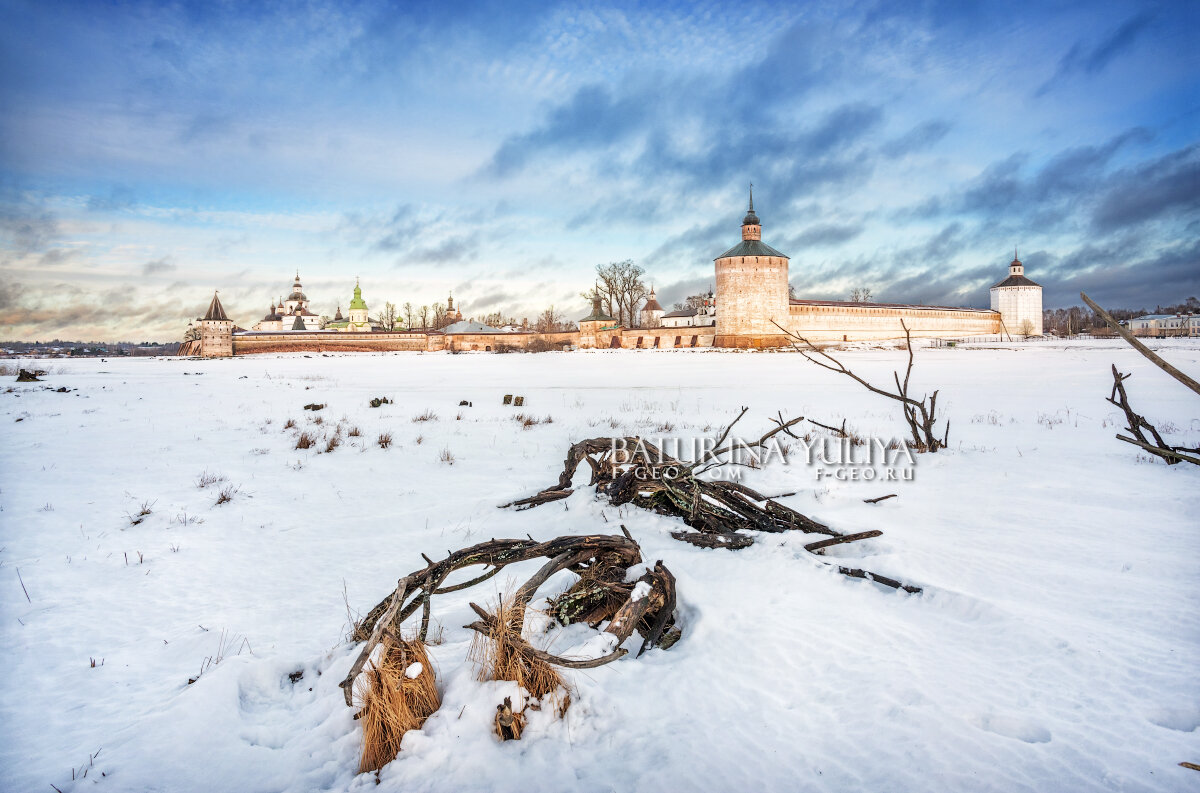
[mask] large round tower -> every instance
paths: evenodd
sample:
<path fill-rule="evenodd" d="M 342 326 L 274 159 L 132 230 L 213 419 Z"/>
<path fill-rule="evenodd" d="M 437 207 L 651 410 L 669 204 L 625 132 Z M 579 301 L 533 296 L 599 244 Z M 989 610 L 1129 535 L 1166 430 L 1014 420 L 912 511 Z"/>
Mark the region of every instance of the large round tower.
<path fill-rule="evenodd" d="M 716 336 L 714 344 L 718 347 L 767 347 L 788 345 L 788 339 L 774 322 L 786 328 L 789 322 L 788 256 L 761 242 L 761 224 L 754 210 L 751 190 L 749 208 L 741 226 L 742 242 L 715 259 L 716 289 Z"/>

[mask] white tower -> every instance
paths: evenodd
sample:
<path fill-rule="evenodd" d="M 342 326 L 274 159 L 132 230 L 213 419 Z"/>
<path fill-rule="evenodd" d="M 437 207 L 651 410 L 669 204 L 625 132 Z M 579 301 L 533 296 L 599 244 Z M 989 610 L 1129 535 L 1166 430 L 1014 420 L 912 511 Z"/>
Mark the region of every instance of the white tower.
<path fill-rule="evenodd" d="M 1012 336 L 1043 336 L 1042 299 L 1042 287 L 1024 276 L 1024 266 L 1014 252 L 1014 259 L 1011 263 L 1008 277 L 990 288 L 990 299 L 991 309 L 1000 313 L 1005 331 Z"/>

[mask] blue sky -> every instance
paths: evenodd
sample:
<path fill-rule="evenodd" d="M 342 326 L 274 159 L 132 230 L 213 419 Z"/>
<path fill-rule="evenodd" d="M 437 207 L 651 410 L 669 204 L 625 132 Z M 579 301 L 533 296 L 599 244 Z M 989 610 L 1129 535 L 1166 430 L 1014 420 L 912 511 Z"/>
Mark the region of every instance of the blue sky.
<path fill-rule="evenodd" d="M 803 297 L 843 299 L 859 285 L 884 301 L 986 306 L 988 286 L 1003 277 L 1015 244 L 1049 306 L 1077 305 L 1080 288 L 1109 306 L 1152 308 L 1200 293 L 1200 3 L 992 3 L 928 2 L 545 5 L 509 3 L 29 3 L 0 0 L 0 338 L 175 339 L 218 288 L 231 315 L 247 328 L 287 289 L 297 268 L 319 314 L 344 306 L 359 275 L 369 305 L 433 303 L 452 291 L 467 315 L 533 316 L 551 303 L 572 317 L 588 312 L 580 298 L 596 264 L 631 258 L 646 268 L 667 304 L 712 283 L 712 259 L 736 241 L 750 181 L 767 242 L 791 256 L 791 281 Z"/>

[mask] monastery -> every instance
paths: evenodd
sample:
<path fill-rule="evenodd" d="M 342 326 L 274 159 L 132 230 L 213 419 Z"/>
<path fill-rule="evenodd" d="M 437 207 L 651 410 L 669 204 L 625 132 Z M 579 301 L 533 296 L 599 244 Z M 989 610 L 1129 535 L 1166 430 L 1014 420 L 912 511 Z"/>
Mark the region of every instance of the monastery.
<path fill-rule="evenodd" d="M 953 339 L 984 336 L 1040 336 L 1042 332 L 1042 288 L 1024 275 L 1024 265 L 1014 256 L 1008 276 L 990 289 L 990 309 L 902 304 L 795 299 L 789 296 L 789 256 L 762 242 L 762 225 L 756 213 L 751 192 L 748 210 L 741 224 L 741 241 L 714 259 L 715 286 L 696 307 L 666 313 L 652 291 L 638 314 L 639 328 L 624 327 L 602 310 L 600 298 L 594 299 L 591 313 L 579 321 L 577 330 L 549 333 L 510 328 L 502 329 L 464 320 L 450 297 L 448 312 L 451 323 L 442 329 L 384 330 L 369 319 L 367 306 L 357 282 L 345 318 L 339 305 L 336 315 L 322 327 L 320 318 L 311 313 L 297 273 L 290 296 L 272 305 L 267 315 L 248 331 L 234 326 L 215 293 L 205 316 L 180 348 L 179 354 L 213 357 L 288 351 L 494 351 L 507 348 L 525 349 L 536 342 L 542 349 L 612 348 L 639 349 L 702 347 L 757 349 L 790 346 L 789 332 L 819 344 L 904 338 L 903 322 L 914 337 Z"/>

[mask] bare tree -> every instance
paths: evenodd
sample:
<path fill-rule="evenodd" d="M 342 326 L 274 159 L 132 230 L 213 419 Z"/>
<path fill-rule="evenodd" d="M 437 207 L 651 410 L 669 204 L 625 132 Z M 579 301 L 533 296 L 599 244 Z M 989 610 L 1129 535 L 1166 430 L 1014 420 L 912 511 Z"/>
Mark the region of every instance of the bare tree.
<path fill-rule="evenodd" d="M 863 303 L 871 301 L 873 295 L 869 288 L 863 288 L 856 288 L 851 291 L 850 301 L 858 303 L 863 302 Z"/>
<path fill-rule="evenodd" d="M 563 321 L 563 317 L 558 313 L 553 305 L 551 305 L 541 313 L 535 323 L 534 328 L 537 332 L 544 333 L 557 332 L 563 330 L 567 324 Z"/>
<path fill-rule="evenodd" d="M 396 324 L 396 307 L 392 302 L 387 302 L 384 309 L 377 314 L 376 321 L 383 330 L 390 331 L 394 329 Z"/>
<path fill-rule="evenodd" d="M 617 319 L 619 324 L 629 327 L 634 326 L 637 308 L 649 294 L 649 290 L 644 281 L 645 270 L 630 260 L 595 266 L 598 279 L 597 285 L 582 295 L 586 300 L 590 301 L 599 295 L 606 311 Z"/>
<path fill-rule="evenodd" d="M 1019 330 L 1020 335 L 1028 339 L 1029 338 L 1034 335 L 1034 326 L 1032 320 L 1026 318 L 1020 323 Z"/>
<path fill-rule="evenodd" d="M 429 321 L 431 317 L 431 311 L 429 305 L 422 305 L 417 312 L 417 316 L 419 317 L 422 329 L 425 329 L 429 327 Z"/>
<path fill-rule="evenodd" d="M 447 318 L 447 309 L 445 304 L 439 302 L 432 305 L 433 328 L 440 329 L 449 324 Z"/>
<path fill-rule="evenodd" d="M 910 430 L 912 447 L 918 451 L 934 452 L 947 445 L 949 425 L 947 420 L 943 435 L 940 439 L 935 435 L 937 391 L 918 400 L 909 395 L 910 377 L 914 362 L 911 333 L 902 319 L 901 325 L 905 333 L 908 361 L 904 380 L 900 380 L 898 372 L 894 372 L 896 391 L 892 392 L 876 387 L 844 366 L 841 362 L 817 347 L 809 340 L 773 322 L 780 330 L 792 340 L 792 346 L 810 362 L 851 378 L 870 391 L 901 403 L 905 420 Z"/>
<path fill-rule="evenodd" d="M 405 320 L 405 324 L 406 328 L 412 328 L 414 324 L 415 313 L 414 312 L 414 308 L 411 302 L 405 302 L 403 309 Z"/>

